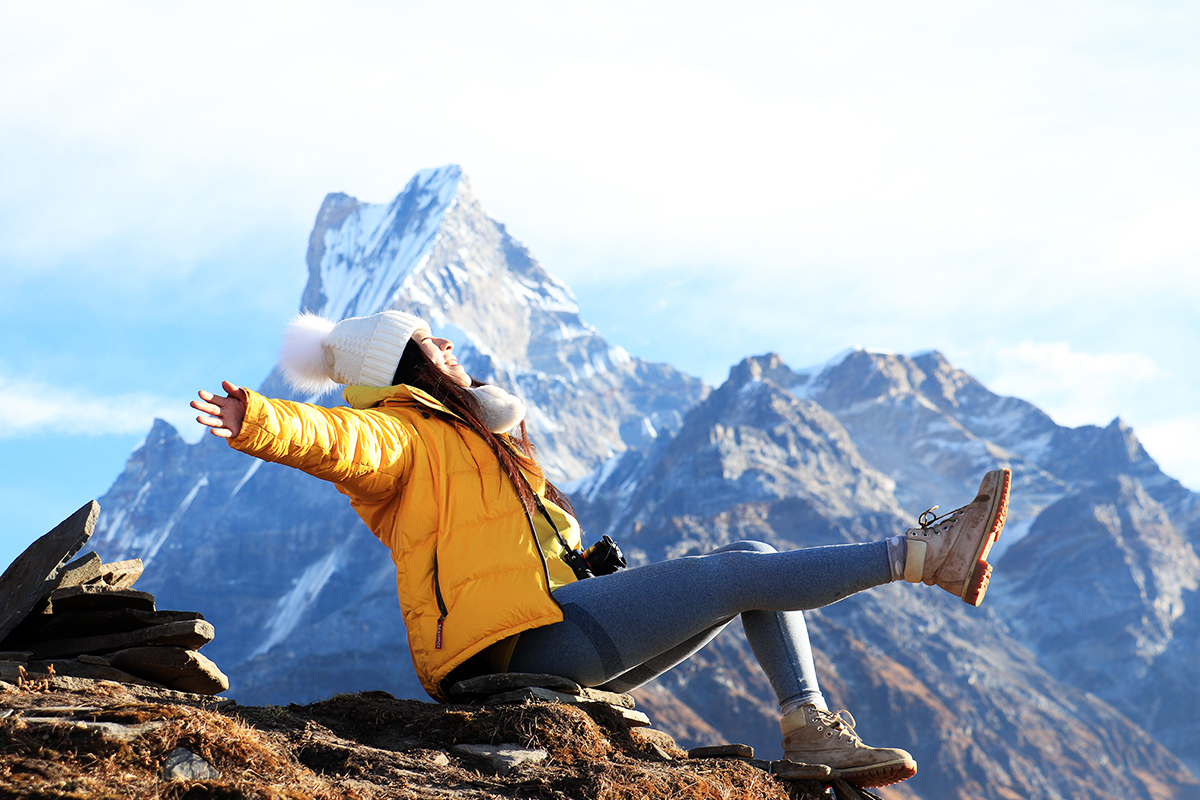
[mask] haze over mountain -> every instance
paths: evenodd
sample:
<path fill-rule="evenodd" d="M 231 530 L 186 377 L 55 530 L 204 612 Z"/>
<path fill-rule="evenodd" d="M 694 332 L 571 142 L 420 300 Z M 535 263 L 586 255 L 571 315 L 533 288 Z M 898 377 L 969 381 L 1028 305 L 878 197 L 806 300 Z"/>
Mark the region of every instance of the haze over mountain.
<path fill-rule="evenodd" d="M 922 768 L 905 786 L 920 797 L 1177 798 L 1200 796 L 1200 738 L 1188 710 L 1199 707 L 1196 592 L 1200 582 L 1198 497 L 1161 471 L 1125 423 L 1067 429 L 1021 399 L 998 396 L 933 351 L 908 357 L 850 349 L 816 368 L 794 369 L 772 354 L 745 358 L 716 389 L 667 365 L 646 363 L 609 344 L 580 317 L 574 298 L 505 228 L 482 210 L 457 166 L 420 171 L 390 205 L 371 205 L 339 193 L 325 198 L 309 241 L 307 284 L 299 306 L 336 319 L 395 307 L 422 315 L 450 339 L 470 374 L 505 386 L 527 398 L 531 434 L 549 474 L 571 492 L 589 539 L 611 532 L 635 562 L 698 552 L 737 539 L 755 538 L 783 548 L 875 539 L 905 530 L 928 505 L 950 509 L 972 499 L 982 473 L 1001 464 L 1014 470 L 1013 505 L 987 603 L 974 610 L 939 590 L 901 585 L 881 587 L 808 615 L 830 702 L 852 709 L 867 742 L 910 749 Z M 230 694 L 245 703 L 303 702 L 343 691 L 383 689 L 399 696 L 424 697 L 411 668 L 387 553 L 332 487 L 289 469 L 247 458 L 210 436 L 190 446 L 160 420 L 105 497 L 94 543 L 106 560 L 139 557 L 154 564 L 144 581 L 164 606 L 201 609 L 218 631 L 207 652 L 231 678 Z M 639 695 L 652 717 L 686 744 L 720 740 L 748 742 L 769 758 L 779 750 L 775 702 L 736 624 L 707 649 Z M 260 388 L 270 396 L 292 397 L 274 370 Z"/>

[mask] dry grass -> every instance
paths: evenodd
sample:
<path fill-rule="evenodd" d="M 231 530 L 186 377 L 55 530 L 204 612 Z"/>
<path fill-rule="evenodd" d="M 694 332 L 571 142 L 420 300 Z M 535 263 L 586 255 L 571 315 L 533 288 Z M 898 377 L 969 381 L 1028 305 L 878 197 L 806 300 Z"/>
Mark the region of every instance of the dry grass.
<path fill-rule="evenodd" d="M 36 691 L 17 690 L 0 693 L 0 705 L 15 711 L 0 722 L 0 797 L 45 798 L 168 798 L 175 800 L 266 798 L 273 800 L 377 799 L 578 798 L 671 798 L 693 800 L 800 800 L 819 796 L 782 783 L 746 763 L 733 760 L 689 761 L 666 734 L 651 730 L 629 730 L 601 712 L 594 717 L 578 707 L 544 703 L 503 706 L 442 706 L 394 698 L 382 692 L 342 695 L 306 706 L 234 708 L 221 712 L 186 705 L 138 701 L 115 684 L 98 684 L 86 692 L 54 690 L 50 681 Z M 484 761 L 453 751 L 454 744 L 511 744 L 548 751 L 547 760 L 499 775 Z M 180 746 L 202 757 L 222 774 L 212 781 L 164 780 L 162 770 L 167 754 Z M 132 734 L 124 740 L 87 723 L 116 723 Z M 56 707 L 86 708 L 60 719 L 39 722 Z"/>

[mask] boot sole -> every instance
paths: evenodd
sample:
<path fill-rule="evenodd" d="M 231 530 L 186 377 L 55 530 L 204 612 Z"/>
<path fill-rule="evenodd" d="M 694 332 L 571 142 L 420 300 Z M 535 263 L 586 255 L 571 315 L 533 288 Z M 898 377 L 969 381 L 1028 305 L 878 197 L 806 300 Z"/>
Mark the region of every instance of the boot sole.
<path fill-rule="evenodd" d="M 961 598 L 965 602 L 976 607 L 982 603 L 989 584 L 992 567 L 986 559 L 992 547 L 1000 536 L 1006 520 L 1011 482 L 1011 470 L 1005 468 L 988 474 L 984 479 L 992 478 L 992 482 L 1001 484 L 992 487 L 989 514 L 990 523 L 988 532 L 981 542 L 975 563 L 967 578 Z"/>
<path fill-rule="evenodd" d="M 870 788 L 886 786 L 906 780 L 914 776 L 917 772 L 917 764 L 911 760 L 904 759 L 857 769 L 840 769 L 836 771 L 847 782 L 859 787 Z"/>

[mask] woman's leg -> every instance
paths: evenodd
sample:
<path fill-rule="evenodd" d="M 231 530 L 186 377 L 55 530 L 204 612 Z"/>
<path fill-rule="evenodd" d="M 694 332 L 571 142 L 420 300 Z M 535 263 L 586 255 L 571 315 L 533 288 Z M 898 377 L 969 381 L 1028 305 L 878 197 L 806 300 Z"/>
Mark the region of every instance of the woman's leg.
<path fill-rule="evenodd" d="M 799 611 L 746 611 L 741 614 L 743 626 L 752 650 L 767 676 L 783 709 L 811 702 L 824 706 L 824 700 L 820 692 L 803 612 Z M 600 687 L 614 692 L 627 692 L 647 683 L 685 660 L 708 644 L 728 623 L 721 623 L 610 680 Z M 747 541 L 728 545 L 714 552 L 737 550 L 767 553 L 777 551 L 772 547 L 761 542 Z"/>
<path fill-rule="evenodd" d="M 893 580 L 885 542 L 821 547 L 780 553 L 762 543 L 742 542 L 702 555 L 652 564 L 570 584 L 554 592 L 564 612 L 564 622 L 521 633 L 510 664 L 510 670 L 560 674 L 585 685 L 625 690 L 639 686 L 686 659 L 709 641 L 736 616 L 742 615 L 747 637 L 782 706 L 820 700 L 802 609 L 822 607 L 857 592 Z"/>
<path fill-rule="evenodd" d="M 512 671 L 552 673 L 569 677 L 584 685 L 623 690 L 634 688 L 684 660 L 713 638 L 735 616 L 741 613 L 748 639 L 781 704 L 784 756 L 799 762 L 831 765 L 850 781 L 869 786 L 884 785 L 915 775 L 916 764 L 905 750 L 866 747 L 843 718 L 829 713 L 818 686 L 802 610 L 827 605 L 854 593 L 895 579 L 887 542 L 814 548 L 780 553 L 767 545 L 745 541 L 702 556 L 677 559 L 569 584 L 554 592 L 564 612 L 563 622 L 521 633 L 509 666 Z"/>

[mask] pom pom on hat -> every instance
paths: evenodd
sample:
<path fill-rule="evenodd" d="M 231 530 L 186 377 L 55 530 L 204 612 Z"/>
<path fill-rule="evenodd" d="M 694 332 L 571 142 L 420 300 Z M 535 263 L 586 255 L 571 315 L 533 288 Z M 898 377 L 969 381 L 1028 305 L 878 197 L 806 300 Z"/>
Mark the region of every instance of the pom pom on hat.
<path fill-rule="evenodd" d="M 349 318 L 336 323 L 306 311 L 293 319 L 285 332 L 280 357 L 280 365 L 287 382 L 298 391 L 322 394 L 337 386 L 355 384 L 379 387 L 389 385 L 404 349 L 415 332 L 430 329 L 419 317 L 403 312 L 389 310 L 367 317 Z"/>
<path fill-rule="evenodd" d="M 289 385 L 297 391 L 315 394 L 324 394 L 337 386 L 328 373 L 331 359 L 322 342 L 335 326 L 333 322 L 310 312 L 303 312 L 291 321 L 284 333 L 279 360 L 285 379 Z"/>

